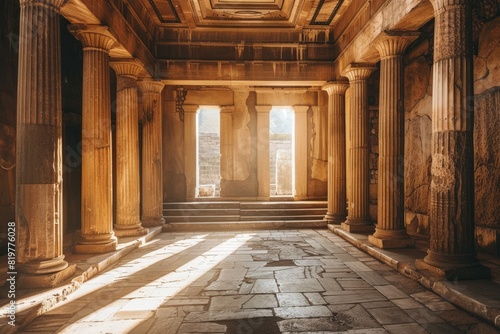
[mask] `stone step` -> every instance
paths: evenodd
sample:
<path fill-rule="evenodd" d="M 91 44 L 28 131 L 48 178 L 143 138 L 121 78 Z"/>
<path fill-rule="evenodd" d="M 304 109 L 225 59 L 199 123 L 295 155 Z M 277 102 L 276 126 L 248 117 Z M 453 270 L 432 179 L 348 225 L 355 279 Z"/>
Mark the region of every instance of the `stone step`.
<path fill-rule="evenodd" d="M 234 201 L 203 201 L 201 202 L 173 202 L 163 203 L 163 210 L 178 209 L 198 209 L 196 210 L 205 209 L 215 209 L 219 208 L 226 209 L 235 209 L 240 210 L 240 202 Z"/>
<path fill-rule="evenodd" d="M 213 216 L 207 215 L 192 215 L 172 216 L 164 215 L 166 223 L 187 222 L 220 222 L 222 221 L 227 222 L 231 222 L 240 221 L 240 215 L 217 215 Z"/>
<path fill-rule="evenodd" d="M 163 232 L 178 232 L 213 231 L 244 230 L 264 230 L 287 229 L 305 229 L 309 228 L 314 229 L 326 229 L 327 225 L 326 221 L 322 220 L 276 220 L 264 221 L 247 221 L 225 222 L 182 222 L 168 223 L 163 226 Z"/>
<path fill-rule="evenodd" d="M 165 218 L 168 223 L 184 222 L 194 222 L 198 223 L 207 222 L 230 222 L 253 221 L 309 221 L 313 220 L 322 221 L 327 209 L 327 201 L 281 201 L 261 202 L 247 201 L 249 202 L 226 201 L 211 201 L 209 202 L 202 201 L 198 202 L 186 202 L 164 203 L 164 214 Z"/>

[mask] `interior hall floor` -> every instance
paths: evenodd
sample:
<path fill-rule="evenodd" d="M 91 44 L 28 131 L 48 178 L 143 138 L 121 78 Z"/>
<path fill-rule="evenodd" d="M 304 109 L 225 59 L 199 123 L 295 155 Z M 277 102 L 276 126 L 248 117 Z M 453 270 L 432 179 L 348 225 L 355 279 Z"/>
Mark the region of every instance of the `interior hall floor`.
<path fill-rule="evenodd" d="M 498 329 L 458 308 L 416 282 L 358 249 L 337 235 L 327 230 L 300 229 L 296 230 L 282 230 L 181 233 L 160 233 L 126 255 L 102 273 L 87 281 L 51 309 L 19 329 L 20 333 L 294 333 L 498 333 Z"/>

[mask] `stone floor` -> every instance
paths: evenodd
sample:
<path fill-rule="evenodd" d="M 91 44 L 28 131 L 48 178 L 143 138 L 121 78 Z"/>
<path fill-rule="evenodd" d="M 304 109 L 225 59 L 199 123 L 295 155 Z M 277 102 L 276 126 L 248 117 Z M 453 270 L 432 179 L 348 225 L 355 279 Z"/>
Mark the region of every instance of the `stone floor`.
<path fill-rule="evenodd" d="M 312 333 L 499 333 L 496 328 L 454 306 L 415 282 L 363 252 L 328 230 L 279 230 L 274 231 L 211 232 L 207 233 L 162 233 L 121 259 L 106 271 L 83 284 L 65 300 L 20 329 L 19 333 Z"/>

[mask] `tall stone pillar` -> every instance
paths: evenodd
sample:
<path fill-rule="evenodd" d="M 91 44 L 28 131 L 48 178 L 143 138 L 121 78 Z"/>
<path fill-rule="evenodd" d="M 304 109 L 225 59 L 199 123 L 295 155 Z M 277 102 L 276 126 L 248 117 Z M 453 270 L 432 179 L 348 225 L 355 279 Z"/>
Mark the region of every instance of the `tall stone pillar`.
<path fill-rule="evenodd" d="M 75 247 L 76 251 L 82 253 L 102 253 L 116 250 L 117 241 L 113 231 L 112 168 L 111 123 L 110 82 L 109 52 L 116 42 L 109 32 L 107 27 L 98 25 L 72 25 L 68 28 L 83 43 L 83 82 L 82 105 L 82 223 L 80 240 Z"/>
<path fill-rule="evenodd" d="M 416 262 L 417 268 L 430 270 L 449 279 L 464 279 L 481 277 L 487 275 L 488 271 L 480 265 L 476 257 L 474 229 L 473 119 L 472 59 L 471 23 L 471 1 L 463 0 L 432 0 L 435 18 L 432 117 L 432 156 L 429 218 L 430 222 L 430 247 L 425 258 Z"/>
<path fill-rule="evenodd" d="M 308 150 L 308 143 L 307 130 L 308 124 L 307 117 L 307 113 L 310 107 L 308 106 L 293 106 L 294 111 L 295 135 L 295 144 L 294 151 L 295 157 L 294 166 L 294 197 L 299 200 L 303 199 L 307 199 L 308 192 L 307 191 L 307 172 Z"/>
<path fill-rule="evenodd" d="M 407 235 L 404 223 L 404 132 L 403 74 L 402 63 L 404 49 L 418 36 L 408 32 L 386 32 L 375 45 L 381 56 L 380 71 L 379 135 L 378 187 L 377 216 L 377 224 L 375 233 L 368 238 L 369 242 L 380 248 L 397 248 L 411 246 L 415 243 Z"/>
<path fill-rule="evenodd" d="M 62 173 L 63 169 L 62 152 L 62 120 L 59 10 L 64 0 L 21 0 L 17 102 L 16 181 L 17 263 L 27 279 L 23 285 L 29 287 L 52 286 L 73 273 L 75 269 L 64 260 L 63 250 Z M 42 24 L 44 29 L 36 34 L 32 29 Z"/>
<path fill-rule="evenodd" d="M 258 188 L 258 198 L 264 200 L 269 199 L 270 195 L 270 144 L 269 140 L 270 122 L 270 113 L 272 106 L 269 106 L 256 106 L 257 114 L 257 166 Z"/>
<path fill-rule="evenodd" d="M 141 194 L 142 212 L 142 225 L 147 227 L 152 226 L 159 226 L 163 225 L 165 221 L 163 217 L 163 190 L 162 163 L 162 114 L 161 93 L 165 84 L 149 79 L 137 81 L 142 93 L 140 106 L 143 115 L 142 122 L 142 190 Z"/>
<path fill-rule="evenodd" d="M 369 206 L 369 141 L 367 80 L 375 68 L 372 64 L 353 63 L 347 67 L 342 75 L 348 77 L 351 94 L 350 108 L 348 124 L 350 124 L 350 157 L 349 161 L 351 165 L 346 167 L 351 170 L 351 176 L 349 180 L 351 183 L 351 190 L 348 205 L 348 216 L 346 222 L 341 224 L 341 228 L 349 232 L 369 232 L 373 231 L 374 227 L 370 217 Z"/>
<path fill-rule="evenodd" d="M 197 114 L 199 107 L 198 105 L 183 105 L 184 113 L 184 167 L 184 171 L 186 179 L 186 200 L 191 201 L 195 199 L 197 194 L 197 118 Z"/>
<path fill-rule="evenodd" d="M 111 62 L 111 66 L 115 71 L 117 78 L 116 115 L 116 220 L 114 229 L 116 236 L 135 236 L 147 234 L 148 230 L 142 227 L 140 219 L 140 190 L 139 143 L 138 128 L 139 124 L 138 113 L 138 103 L 137 78 L 142 69 L 141 65 L 133 59 L 119 59 Z"/>
<path fill-rule="evenodd" d="M 222 106 L 220 112 L 220 171 L 221 179 L 226 180 L 233 180 L 234 176 L 234 167 L 233 140 L 233 113 L 235 109 L 234 106 Z"/>
<path fill-rule="evenodd" d="M 349 86 L 347 82 L 343 81 L 334 81 L 326 84 L 322 89 L 328 93 L 328 189 L 328 210 L 324 219 L 329 223 L 336 224 L 340 224 L 346 220 L 346 158 L 345 113 L 345 92 Z"/>

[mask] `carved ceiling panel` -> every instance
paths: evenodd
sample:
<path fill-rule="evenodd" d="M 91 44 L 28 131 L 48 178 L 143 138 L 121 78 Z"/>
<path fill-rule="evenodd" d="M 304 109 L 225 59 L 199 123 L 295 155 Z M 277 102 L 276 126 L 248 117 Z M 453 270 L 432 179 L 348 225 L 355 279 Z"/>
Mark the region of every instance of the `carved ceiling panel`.
<path fill-rule="evenodd" d="M 186 26 L 193 28 L 224 28 L 240 27 L 263 28 L 269 27 L 280 28 L 300 28 L 306 26 L 331 26 L 336 22 L 351 0 L 188 0 L 143 0 L 157 24 L 164 27 L 169 25 Z"/>

